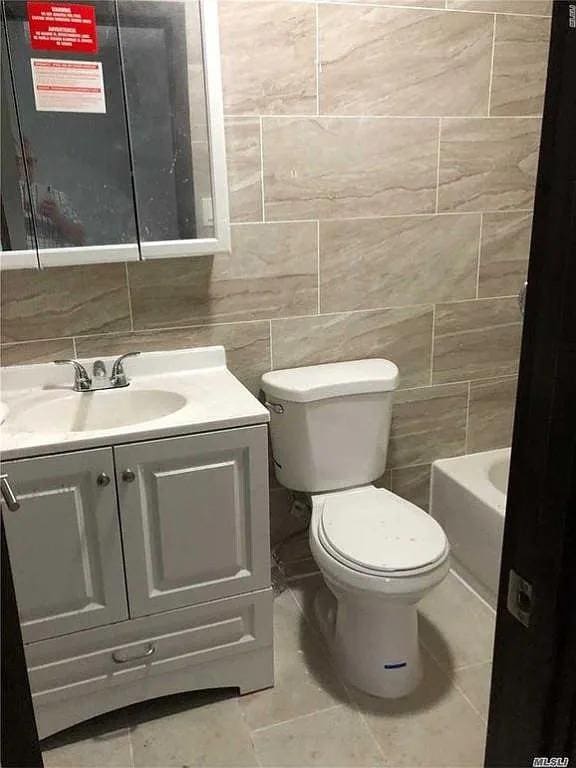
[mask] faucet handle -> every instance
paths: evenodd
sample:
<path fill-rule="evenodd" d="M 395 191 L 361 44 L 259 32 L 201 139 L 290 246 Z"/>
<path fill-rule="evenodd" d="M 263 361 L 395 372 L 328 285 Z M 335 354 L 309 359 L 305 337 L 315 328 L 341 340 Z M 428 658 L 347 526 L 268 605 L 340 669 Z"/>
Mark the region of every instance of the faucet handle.
<path fill-rule="evenodd" d="M 74 389 L 77 391 L 87 391 L 91 389 L 92 381 L 83 365 L 74 359 L 59 359 L 54 361 L 54 363 L 59 365 L 68 364 L 73 365 L 75 374 L 74 383 Z"/>
<path fill-rule="evenodd" d="M 131 351 L 122 355 L 116 359 L 113 365 L 111 375 L 111 380 L 115 386 L 125 386 L 129 383 L 124 369 L 123 362 L 127 357 L 137 356 L 141 354 L 139 351 Z"/>

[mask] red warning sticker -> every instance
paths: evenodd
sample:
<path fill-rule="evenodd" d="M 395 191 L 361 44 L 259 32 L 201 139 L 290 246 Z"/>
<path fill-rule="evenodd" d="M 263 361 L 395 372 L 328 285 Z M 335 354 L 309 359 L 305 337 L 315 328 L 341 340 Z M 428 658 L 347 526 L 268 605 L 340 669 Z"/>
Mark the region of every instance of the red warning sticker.
<path fill-rule="evenodd" d="M 96 53 L 98 49 L 95 6 L 64 3 L 38 2 L 30 0 L 26 3 L 30 32 L 31 48 L 38 50 L 69 52 Z"/>

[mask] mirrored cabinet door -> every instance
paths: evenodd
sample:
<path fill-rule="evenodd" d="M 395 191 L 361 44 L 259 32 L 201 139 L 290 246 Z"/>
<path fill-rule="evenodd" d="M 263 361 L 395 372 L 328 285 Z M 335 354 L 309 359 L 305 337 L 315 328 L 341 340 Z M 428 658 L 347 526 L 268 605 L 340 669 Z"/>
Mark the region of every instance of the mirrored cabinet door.
<path fill-rule="evenodd" d="M 206 255 L 230 250 L 230 236 L 217 8 L 217 0 L 64 0 L 57 2 L 2 0 L 2 234 L 3 266 L 19 268 Z"/>
<path fill-rule="evenodd" d="M 58 4 L 26 2 L 22 0 L 3 0 L 3 16 L 20 133 L 20 160 L 17 164 L 18 182 L 4 187 L 2 213 L 8 219 L 9 197 L 17 186 L 22 190 L 27 183 L 28 195 L 20 225 L 35 233 L 40 266 L 79 264 L 104 261 L 125 261 L 139 258 L 134 200 L 120 58 L 116 5 L 113 0 L 100 0 L 90 5 L 69 2 Z M 74 19 L 79 18 L 77 29 L 88 14 L 85 37 L 70 41 L 66 30 L 74 30 Z M 45 13 L 53 14 L 43 26 Z M 18 225 L 11 214 L 12 229 Z M 58 13 L 67 14 L 60 23 Z"/>
<path fill-rule="evenodd" d="M 1 236 L 2 252 L 0 258 L 1 268 L 39 268 L 36 239 L 33 221 L 29 180 L 24 163 L 21 139 L 10 72 L 5 28 L 2 24 L 1 59 L 1 156 L 0 160 L 2 197 L 1 212 Z"/>
<path fill-rule="evenodd" d="M 125 76 L 127 113 L 132 149 L 135 194 L 142 259 L 206 254 L 229 250 L 229 221 L 216 0 L 119 0 L 120 43 Z"/>

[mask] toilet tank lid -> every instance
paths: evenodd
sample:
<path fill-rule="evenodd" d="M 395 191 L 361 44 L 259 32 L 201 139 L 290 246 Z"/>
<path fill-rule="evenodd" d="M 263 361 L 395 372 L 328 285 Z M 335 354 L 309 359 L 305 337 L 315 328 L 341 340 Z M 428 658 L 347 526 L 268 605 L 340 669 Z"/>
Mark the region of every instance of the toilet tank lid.
<path fill-rule="evenodd" d="M 262 375 L 262 388 L 267 395 L 291 402 L 307 402 L 344 395 L 391 391 L 397 387 L 399 371 L 394 363 L 385 359 L 367 359 L 272 371 Z"/>

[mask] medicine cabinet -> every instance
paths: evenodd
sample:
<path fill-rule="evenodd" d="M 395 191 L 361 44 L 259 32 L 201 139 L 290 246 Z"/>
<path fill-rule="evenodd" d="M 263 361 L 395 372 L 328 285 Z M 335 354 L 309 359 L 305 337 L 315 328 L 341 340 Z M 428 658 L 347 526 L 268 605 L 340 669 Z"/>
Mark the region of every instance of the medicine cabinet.
<path fill-rule="evenodd" d="M 15 269 L 212 254 L 229 250 L 230 240 L 218 26 L 216 0 L 93 0 L 89 2 L 28 2 L 24 0 L 2 0 L 2 45 L 1 206 L 2 267 Z"/>

